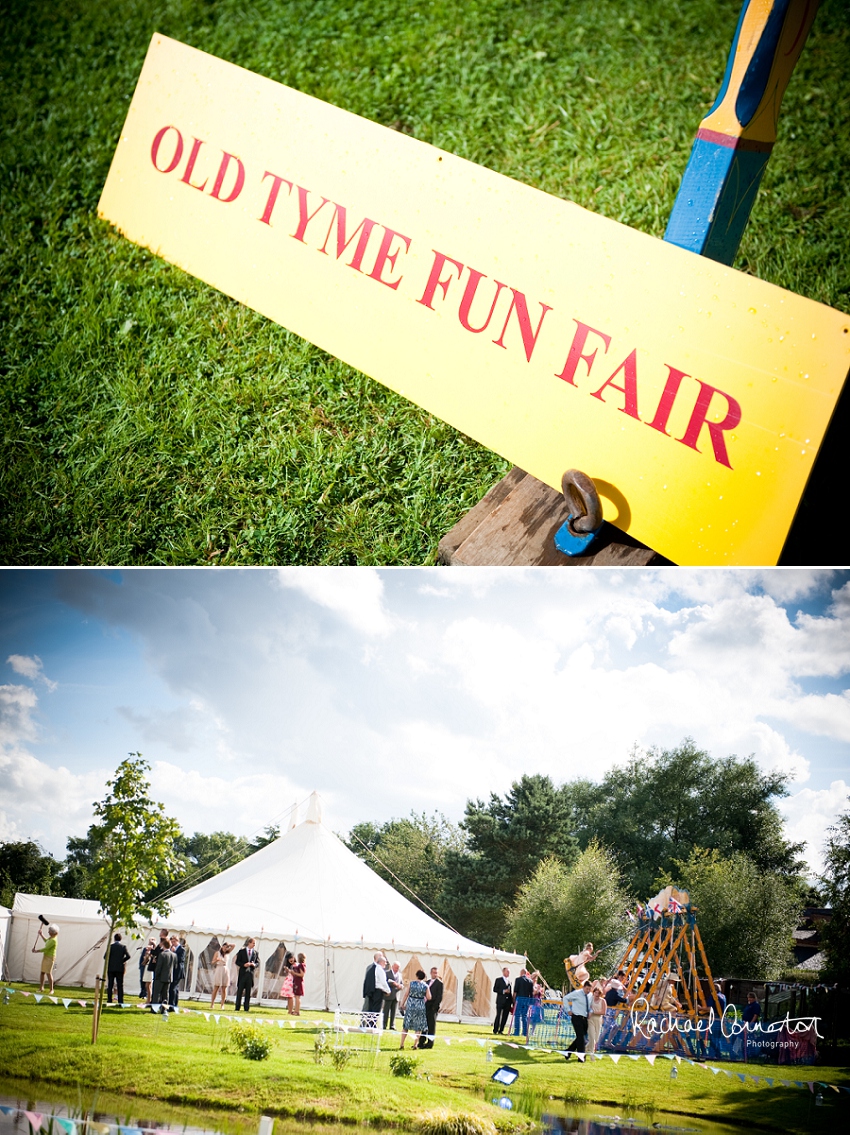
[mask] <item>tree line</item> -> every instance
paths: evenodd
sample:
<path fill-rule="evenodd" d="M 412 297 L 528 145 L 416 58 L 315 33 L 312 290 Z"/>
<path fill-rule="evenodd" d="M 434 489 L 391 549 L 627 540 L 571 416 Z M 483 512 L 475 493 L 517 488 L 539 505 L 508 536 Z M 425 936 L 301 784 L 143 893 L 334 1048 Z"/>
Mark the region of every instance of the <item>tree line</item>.
<path fill-rule="evenodd" d="M 793 964 L 790 937 L 804 906 L 832 902 L 837 918 L 826 935 L 832 967 L 838 976 L 850 921 L 850 813 L 841 819 L 829 839 L 827 872 L 820 891 L 804 881 L 802 846 L 786 839 L 776 801 L 788 793 L 784 774 L 762 772 L 752 758 L 714 758 L 687 739 L 674 749 L 633 752 L 626 764 L 608 771 L 598 783 L 582 777 L 559 785 L 545 775 L 524 775 L 503 794 L 467 801 L 463 818 L 456 825 L 438 813 L 356 824 L 346 838 L 347 846 L 408 899 L 471 939 L 526 954 L 554 986 L 563 983 L 563 958 L 589 939 L 603 948 L 596 970 L 603 973 L 616 963 L 630 935 L 629 909 L 670 882 L 691 892 L 710 965 L 717 976 L 776 979 Z M 0 904 L 10 906 L 15 891 L 97 898 L 93 870 L 101 851 L 102 830 L 95 823 L 84 837 L 70 837 L 64 862 L 47 855 L 33 842 L 0 844 Z M 252 842 L 226 832 L 185 834 L 174 824 L 169 855 L 164 856 L 143 897 L 152 903 L 193 885 L 258 851 L 280 833 L 272 826 Z"/>

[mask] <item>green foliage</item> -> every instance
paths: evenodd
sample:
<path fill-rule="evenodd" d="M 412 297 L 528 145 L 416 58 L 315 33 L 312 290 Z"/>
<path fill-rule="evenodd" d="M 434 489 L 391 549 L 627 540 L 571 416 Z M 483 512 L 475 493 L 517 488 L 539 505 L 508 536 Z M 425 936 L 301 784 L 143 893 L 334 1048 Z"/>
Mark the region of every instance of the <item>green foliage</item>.
<path fill-rule="evenodd" d="M 313 1059 L 316 1064 L 323 1064 L 331 1049 L 326 1033 L 322 1030 L 315 1038 L 313 1044 Z"/>
<path fill-rule="evenodd" d="M 447 853 L 463 851 L 464 834 L 438 811 L 431 816 L 411 812 L 410 818 L 391 820 L 380 826 L 370 823 L 361 823 L 353 827 L 345 844 L 378 874 L 423 910 L 431 909 L 442 913 Z"/>
<path fill-rule="evenodd" d="M 525 775 L 514 783 L 504 799 L 492 793 L 488 802 L 468 801 L 461 827 L 467 834 L 469 853 L 449 852 L 446 861 L 446 905 L 451 923 L 464 934 L 490 945 L 500 945 L 508 926 L 507 913 L 519 889 L 545 857 L 554 856 L 566 864 L 574 862 L 579 850 L 572 834 L 575 823 L 569 790 L 555 787 L 548 776 Z"/>
<path fill-rule="evenodd" d="M 344 1048 L 337 1047 L 332 1050 L 331 1056 L 332 1066 L 339 1071 L 345 1069 L 355 1056 L 354 1052 Z"/>
<path fill-rule="evenodd" d="M 784 837 L 782 820 L 774 800 L 787 794 L 785 774 L 763 773 L 752 758 L 741 760 L 736 757 L 714 758 L 688 738 L 673 750 L 651 750 L 643 756 L 636 752 L 625 766 L 611 769 L 597 786 L 582 787 L 579 838 L 583 845 L 596 838 L 615 854 L 630 891 L 642 898 L 650 897 L 659 873 L 670 875 L 675 860 L 687 858 L 693 848 L 715 848 L 723 857 L 742 851 L 762 870 L 796 878 L 801 866 L 798 857 L 803 845 L 789 843 Z"/>
<path fill-rule="evenodd" d="M 15 892 L 50 895 L 65 893 L 61 885 L 61 864 L 50 855 L 44 853 L 37 843 L 30 841 L 0 843 L 0 906 L 12 908 Z"/>
<path fill-rule="evenodd" d="M 769 870 L 762 870 L 746 855 L 740 852 L 724 855 L 717 851 L 695 848 L 686 861 L 675 863 L 676 875 L 658 881 L 662 885 L 670 881 L 689 890 L 692 905 L 697 907 L 700 932 L 713 976 L 776 981 L 793 961 L 791 954 L 791 934 L 800 917 L 803 891 L 799 880 L 785 878 Z"/>
<path fill-rule="evenodd" d="M 825 896 L 832 909 L 832 919 L 823 927 L 821 938 L 828 963 L 820 975 L 822 980 L 837 982 L 845 988 L 850 988 L 850 809 L 841 815 L 830 829 L 825 849 L 825 869 L 822 881 Z"/>
<path fill-rule="evenodd" d="M 419 1062 L 417 1058 L 399 1052 L 390 1057 L 389 1064 L 390 1070 L 393 1075 L 397 1077 L 412 1077 L 414 1074 Z"/>
<path fill-rule="evenodd" d="M 100 822 L 89 827 L 89 837 L 93 846 L 91 888 L 107 917 L 111 929 L 119 925 L 131 927 L 137 919 L 152 920 L 155 914 L 167 915 L 169 907 L 163 900 L 147 897 L 162 877 L 167 877 L 174 867 L 174 841 L 180 832 L 176 822 L 165 815 L 164 807 L 150 798 L 148 781 L 145 775 L 150 766 L 135 752 L 119 765 L 112 780 L 106 782 L 109 791 L 103 801 L 94 804 L 93 809 Z"/>
<path fill-rule="evenodd" d="M 126 241 L 95 217 L 97 202 L 151 34 L 155 30 L 658 237 L 664 229 L 698 123 L 718 91 L 741 0 L 597 0 L 593 3 L 440 0 L 434 4 L 277 2 L 118 0 L 5 0 L 0 28 L 0 60 L 9 76 L 0 103 L 0 405 L 4 450 L 0 471 L 0 545 L 6 563 L 433 563 L 439 538 L 508 469 L 504 460 L 318 349 Z M 781 108 L 779 134 L 736 265 L 764 279 L 848 311 L 850 303 L 845 243 L 850 217 L 844 174 L 850 162 L 850 108 L 845 91 L 850 45 L 844 0 L 824 0 Z"/>
<path fill-rule="evenodd" d="M 496 1135 L 496 1128 L 492 1121 L 486 1119 L 479 1115 L 459 1112 L 454 1112 L 444 1108 L 423 1114 L 418 1120 L 418 1129 L 425 1135 Z"/>
<path fill-rule="evenodd" d="M 578 952 L 587 941 L 592 941 L 596 949 L 606 947 L 598 959 L 588 967 L 593 977 L 608 973 L 621 955 L 624 943 L 616 940 L 628 935 L 627 907 L 628 897 L 621 884 L 620 874 L 613 856 L 594 841 L 581 854 L 570 869 L 557 859 L 550 857 L 541 863 L 527 883 L 521 887 L 515 904 L 510 911 L 506 939 L 508 947 L 526 954 L 551 985 L 562 988 L 566 980 L 563 960 L 566 955 Z"/>
<path fill-rule="evenodd" d="M 258 1061 L 268 1059 L 271 1053 L 272 1046 L 267 1034 L 258 1026 L 251 1022 L 230 1022 L 221 1050 L 238 1054 L 249 1060 Z"/>

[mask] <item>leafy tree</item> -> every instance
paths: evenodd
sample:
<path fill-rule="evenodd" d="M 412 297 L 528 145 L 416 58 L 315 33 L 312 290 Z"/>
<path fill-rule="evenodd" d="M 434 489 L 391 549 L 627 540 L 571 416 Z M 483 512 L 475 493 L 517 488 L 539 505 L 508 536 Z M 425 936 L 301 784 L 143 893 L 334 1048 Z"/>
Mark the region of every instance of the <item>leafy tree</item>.
<path fill-rule="evenodd" d="M 824 980 L 837 983 L 850 989 L 850 809 L 842 814 L 830 829 L 825 849 L 825 870 L 822 880 L 825 897 L 832 910 L 831 921 L 824 926 L 821 937 L 828 964 L 820 974 Z"/>
<path fill-rule="evenodd" d="M 656 882 L 659 887 L 670 881 L 689 890 L 691 902 L 696 908 L 700 932 L 713 975 L 759 980 L 776 980 L 791 963 L 792 932 L 799 920 L 805 892 L 802 881 L 763 870 L 747 855 L 738 851 L 725 855 L 716 850 L 694 848 L 686 861 L 674 863 L 675 873 Z"/>
<path fill-rule="evenodd" d="M 586 787 L 572 797 L 578 812 L 577 835 L 583 847 L 594 837 L 615 853 L 630 889 L 647 898 L 659 874 L 669 875 L 676 860 L 686 859 L 695 847 L 715 849 L 726 856 L 743 851 L 760 870 L 795 879 L 802 867 L 798 857 L 804 845 L 790 843 L 784 838 L 782 820 L 774 800 L 787 794 L 785 774 L 762 772 L 752 758 L 741 760 L 734 756 L 718 759 L 697 748 L 691 739 L 686 739 L 673 750 L 651 750 L 644 756 L 634 753 L 627 765 L 608 771 L 599 785 Z"/>
<path fill-rule="evenodd" d="M 383 878 L 423 910 L 443 915 L 443 894 L 446 876 L 446 859 L 449 852 L 462 852 L 465 838 L 458 828 L 437 811 L 431 816 L 411 812 L 410 818 L 391 820 L 380 827 L 368 822 L 355 825 L 346 842 L 347 846 Z"/>
<path fill-rule="evenodd" d="M 251 854 L 263 848 L 278 838 L 280 834 L 280 825 L 268 825 L 262 834 L 257 836 L 248 846 L 248 854 Z"/>
<path fill-rule="evenodd" d="M 47 895 L 63 893 L 57 881 L 62 865 L 49 854 L 45 854 L 39 845 L 33 841 L 0 843 L 0 905 L 12 908 L 15 892 Z"/>
<path fill-rule="evenodd" d="M 546 980 L 556 987 L 563 987 L 567 981 L 563 961 L 566 956 L 578 952 L 587 941 L 592 941 L 596 949 L 603 948 L 600 957 L 588 967 L 593 976 L 609 973 L 620 959 L 629 934 L 629 924 L 626 912 L 628 897 L 622 885 L 620 872 L 612 855 L 593 841 L 578 857 L 570 869 L 557 859 L 551 856 L 540 863 L 529 881 L 521 887 L 516 902 L 508 913 L 505 943 L 507 947 L 526 954 L 532 965 L 539 967 Z"/>
<path fill-rule="evenodd" d="M 572 833 L 576 825 L 571 794 L 568 789 L 555 787 L 548 776 L 525 775 L 514 783 L 504 799 L 492 793 L 486 805 L 482 800 L 468 801 L 460 827 L 466 832 L 468 852 L 450 851 L 446 859 L 446 904 L 450 921 L 463 933 L 494 946 L 502 944 L 508 925 L 508 913 L 522 885 L 529 880 L 543 859 L 554 856 L 568 867 L 578 856 L 578 845 Z"/>
<path fill-rule="evenodd" d="M 165 916 L 170 908 L 164 900 L 148 897 L 163 877 L 167 878 L 174 868 L 174 842 L 180 833 L 176 821 L 166 816 L 163 805 L 152 800 L 149 795 L 150 786 L 145 774 L 151 768 L 139 753 L 132 753 L 118 768 L 112 780 L 107 782 L 108 792 L 104 800 L 94 805 L 94 812 L 99 821 L 89 828 L 92 853 L 91 891 L 100 903 L 109 925 L 109 939 L 117 926 L 133 927 L 137 919 L 152 921 L 155 914 Z M 100 998 L 102 1003 L 107 963 L 105 958 Z M 96 1042 L 96 1028 L 92 1038 Z"/>
<path fill-rule="evenodd" d="M 222 831 L 209 834 L 196 832 L 190 837 L 181 832 L 174 839 L 174 867 L 167 877 L 162 877 L 149 897 L 171 896 L 198 884 L 241 861 L 255 850 L 246 838 Z"/>

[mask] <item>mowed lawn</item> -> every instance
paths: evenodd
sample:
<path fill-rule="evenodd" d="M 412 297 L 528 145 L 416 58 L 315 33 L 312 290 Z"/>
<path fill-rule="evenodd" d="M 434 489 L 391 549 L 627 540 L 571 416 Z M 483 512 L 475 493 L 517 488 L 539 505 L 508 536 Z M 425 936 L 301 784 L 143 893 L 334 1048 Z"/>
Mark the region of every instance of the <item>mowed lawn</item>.
<path fill-rule="evenodd" d="M 137 1008 L 104 1011 L 98 1046 L 91 1046 L 91 1008 L 56 1006 L 13 995 L 8 1004 L 0 1004 L 0 1068 L 17 1083 L 41 1083 L 67 1090 L 67 1103 L 75 1103 L 79 1092 L 113 1093 L 231 1113 L 267 1114 L 323 1121 L 365 1122 L 415 1128 L 424 1114 L 442 1108 L 454 1114 L 474 1114 L 497 1123 L 504 1131 L 527 1129 L 532 1123 L 523 1111 L 504 1112 L 492 1105 L 491 1072 L 503 1061 L 520 1069 L 520 1079 L 512 1094 L 527 1114 L 591 1104 L 616 1106 L 622 1114 L 645 1112 L 664 1125 L 675 1115 L 689 1115 L 731 1124 L 788 1132 L 833 1132 L 846 1129 L 850 1119 L 850 1095 L 823 1088 L 821 1106 L 809 1090 L 756 1084 L 751 1076 L 823 1081 L 850 1087 L 848 1069 L 762 1065 L 725 1065 L 734 1075 L 713 1074 L 700 1067 L 679 1063 L 677 1079 L 671 1079 L 671 1062 L 659 1058 L 652 1067 L 643 1059 L 566 1064 L 558 1054 L 495 1046 L 491 1063 L 478 1040 L 493 1041 L 488 1026 L 440 1023 L 435 1049 L 419 1054 L 414 1078 L 393 1077 L 388 1066 L 398 1040 L 386 1038 L 376 1063 L 335 1068 L 329 1059 L 318 1065 L 313 1058 L 316 1038 L 332 1024 L 332 1014 L 305 1012 L 295 1029 L 282 1010 L 262 1008 L 263 1030 L 273 1043 L 270 1059 L 257 1063 L 220 1050 L 229 1026 L 195 1013 L 172 1015 L 167 1023 Z M 57 990 L 59 996 L 80 996 L 80 990 Z"/>
<path fill-rule="evenodd" d="M 0 22 L 0 496 L 0 562 L 19 564 L 417 564 L 434 562 L 439 539 L 508 468 L 501 458 L 305 341 L 129 243 L 96 218 L 97 202 L 151 35 L 155 30 L 656 236 L 662 236 L 697 125 L 718 92 L 740 0 L 256 0 L 4 0 Z M 846 172 L 850 164 L 850 18 L 845 0 L 824 0 L 783 105 L 778 139 L 736 267 L 846 311 L 850 309 Z"/>

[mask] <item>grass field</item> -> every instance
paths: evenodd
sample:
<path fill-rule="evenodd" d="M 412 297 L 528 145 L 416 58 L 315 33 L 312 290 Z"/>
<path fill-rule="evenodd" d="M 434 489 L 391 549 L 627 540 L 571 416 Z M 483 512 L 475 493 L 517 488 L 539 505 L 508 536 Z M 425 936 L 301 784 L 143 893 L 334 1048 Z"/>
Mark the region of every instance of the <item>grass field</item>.
<path fill-rule="evenodd" d="M 17 1082 L 33 1081 L 67 1089 L 69 1104 L 77 1099 L 79 1091 L 113 1093 L 216 1110 L 296 1117 L 318 1121 L 365 1122 L 415 1128 L 421 1115 L 439 1108 L 486 1117 L 506 1130 L 525 1130 L 542 1110 L 597 1104 L 646 1113 L 668 1123 L 673 1113 L 775 1131 L 832 1132 L 845 1129 L 850 1118 L 850 1096 L 825 1090 L 821 1107 L 808 1090 L 766 1087 L 680 1063 L 676 1081 L 670 1078 L 670 1062 L 661 1059 L 652 1067 L 643 1060 L 566 1065 L 559 1055 L 497 1046 L 492 1064 L 485 1061 L 486 1048 L 464 1038 L 492 1039 L 488 1027 L 440 1023 L 437 1046 L 418 1055 L 417 1078 L 403 1079 L 389 1074 L 394 1042 L 388 1040 L 374 1068 L 314 1063 L 314 1043 L 324 1022 L 331 1023 L 332 1014 L 305 1013 L 296 1029 L 266 1026 L 274 1048 L 268 1061 L 254 1062 L 220 1051 L 227 1027 L 194 1014 L 172 1015 L 167 1023 L 138 1009 L 105 1010 L 97 1047 L 91 1045 L 91 1008 L 52 1006 L 15 996 L 0 1008 L 0 1068 Z M 489 1076 L 501 1061 L 520 1069 L 517 1096 L 526 1113 L 501 1111 L 490 1104 Z M 829 1068 L 784 1068 L 749 1064 L 749 1075 L 820 1080 L 850 1087 L 849 1070 Z M 282 1010 L 262 1008 L 263 1019 L 288 1021 Z M 59 996 L 80 996 L 80 990 L 56 990 Z M 728 1065 L 737 1073 L 744 1066 Z"/>
<path fill-rule="evenodd" d="M 119 237 L 95 217 L 97 202 L 150 37 L 155 30 L 657 236 L 662 235 L 697 124 L 717 94 L 740 0 L 347 0 L 62 0 L 3 0 L 0 24 L 0 409 L 3 443 L 0 467 L 0 563 L 104 564 L 433 563 L 439 538 L 507 469 L 504 461 L 340 362 Z M 850 164 L 850 17 L 845 0 L 825 0 L 784 102 L 779 137 L 736 265 L 745 271 L 846 311 L 850 309 L 850 276 L 845 248 L 850 214 L 845 172 Z"/>

